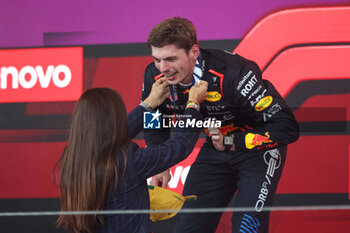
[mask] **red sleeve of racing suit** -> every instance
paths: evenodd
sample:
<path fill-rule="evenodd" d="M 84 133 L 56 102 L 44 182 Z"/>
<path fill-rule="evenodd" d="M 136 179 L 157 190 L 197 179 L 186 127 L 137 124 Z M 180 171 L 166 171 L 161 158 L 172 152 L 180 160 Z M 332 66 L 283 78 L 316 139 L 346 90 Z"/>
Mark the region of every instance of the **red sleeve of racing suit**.
<path fill-rule="evenodd" d="M 240 151 L 245 150 L 260 150 L 268 148 L 272 148 L 291 143 L 297 140 L 299 136 L 299 126 L 293 114 L 281 96 L 270 82 L 262 79 L 261 71 L 257 65 L 253 62 L 245 60 L 239 70 L 228 72 L 225 76 L 223 86 L 223 90 L 225 98 L 238 108 L 239 112 L 249 119 L 252 123 L 251 128 L 243 132 L 241 131 L 234 133 L 235 148 Z"/>

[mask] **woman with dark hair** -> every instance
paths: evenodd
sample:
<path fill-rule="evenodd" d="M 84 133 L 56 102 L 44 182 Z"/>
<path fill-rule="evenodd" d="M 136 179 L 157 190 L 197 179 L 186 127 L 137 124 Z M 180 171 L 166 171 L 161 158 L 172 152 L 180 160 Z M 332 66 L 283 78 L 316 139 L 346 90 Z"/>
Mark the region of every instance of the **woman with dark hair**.
<path fill-rule="evenodd" d="M 143 111 L 153 109 L 162 103 L 169 95 L 168 83 L 165 78 L 160 78 L 153 86 L 150 95 L 128 115 L 123 100 L 116 91 L 106 88 L 94 88 L 86 91 L 77 102 L 73 115 L 69 135 L 68 143 L 59 161 L 59 179 L 62 211 L 111 210 L 122 210 L 149 209 L 149 199 L 146 179 L 167 169 L 184 159 L 192 152 L 199 135 L 200 129 L 177 129 L 171 138 L 164 143 L 157 146 L 146 148 L 139 148 L 137 144 L 131 141 L 142 129 L 142 121 Z M 113 214 L 109 215 L 60 215 L 56 225 L 63 225 L 68 231 L 76 233 L 109 232 L 151 232 L 149 226 L 149 214 Z M 191 119 L 201 120 L 202 118 L 198 111 L 200 103 L 206 98 L 207 90 L 207 82 L 202 82 L 193 86 L 189 93 L 189 101 L 185 114 Z"/>

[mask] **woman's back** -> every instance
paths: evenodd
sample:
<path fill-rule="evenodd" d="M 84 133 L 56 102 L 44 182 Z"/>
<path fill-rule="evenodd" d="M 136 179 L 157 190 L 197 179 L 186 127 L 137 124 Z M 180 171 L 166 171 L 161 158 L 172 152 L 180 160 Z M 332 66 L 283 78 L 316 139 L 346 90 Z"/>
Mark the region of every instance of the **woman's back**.
<path fill-rule="evenodd" d="M 123 177 L 120 177 L 116 188 L 112 195 L 106 202 L 105 210 L 145 210 L 149 209 L 149 198 L 146 180 L 145 180 L 143 176 L 139 174 L 139 169 L 135 166 L 135 162 L 133 159 L 133 154 L 138 147 L 133 143 L 130 143 L 127 166 Z M 96 230 L 96 233 L 102 233 L 133 232 L 146 233 L 150 232 L 149 221 L 149 214 L 109 214 L 104 216 L 104 225 L 100 225 Z"/>

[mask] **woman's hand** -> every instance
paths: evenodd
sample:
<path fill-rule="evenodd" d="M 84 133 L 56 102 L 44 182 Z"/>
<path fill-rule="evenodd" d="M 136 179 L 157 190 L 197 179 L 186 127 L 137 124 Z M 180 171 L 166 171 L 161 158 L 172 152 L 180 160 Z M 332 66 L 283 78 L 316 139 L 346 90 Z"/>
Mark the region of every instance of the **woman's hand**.
<path fill-rule="evenodd" d="M 169 84 L 166 78 L 164 77 L 160 78 L 152 85 L 152 87 L 151 91 L 149 95 L 143 102 L 144 102 L 150 106 L 153 109 L 157 107 L 161 104 L 162 104 L 164 100 L 168 97 L 169 97 L 170 93 Z"/>
<path fill-rule="evenodd" d="M 192 86 L 189 92 L 188 102 L 194 102 L 199 104 L 203 102 L 206 99 L 207 95 L 208 82 L 201 80 L 200 83 L 194 83 L 196 84 Z"/>

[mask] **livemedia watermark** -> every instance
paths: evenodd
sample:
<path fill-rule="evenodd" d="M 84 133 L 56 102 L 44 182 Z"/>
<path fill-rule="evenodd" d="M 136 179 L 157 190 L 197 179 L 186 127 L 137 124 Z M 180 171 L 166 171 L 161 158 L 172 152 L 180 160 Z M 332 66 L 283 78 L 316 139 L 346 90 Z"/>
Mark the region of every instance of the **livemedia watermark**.
<path fill-rule="evenodd" d="M 168 115 L 163 114 L 158 111 L 144 112 L 143 117 L 143 129 L 166 129 L 179 127 L 180 128 L 221 128 L 221 121 L 219 121 L 214 118 L 207 118 L 203 120 L 198 120 L 193 118 L 189 115 L 180 114 Z"/>

